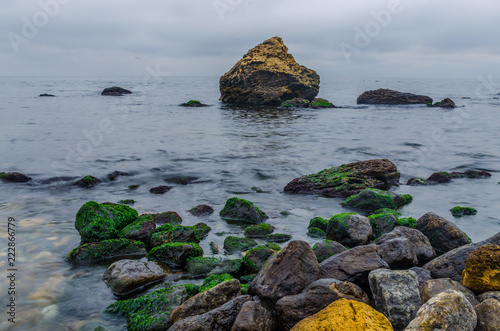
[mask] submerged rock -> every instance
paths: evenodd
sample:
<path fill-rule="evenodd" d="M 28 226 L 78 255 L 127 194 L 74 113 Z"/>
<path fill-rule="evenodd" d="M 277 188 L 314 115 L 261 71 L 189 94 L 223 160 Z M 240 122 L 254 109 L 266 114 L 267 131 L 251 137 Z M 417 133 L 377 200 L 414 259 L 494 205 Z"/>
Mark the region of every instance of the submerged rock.
<path fill-rule="evenodd" d="M 165 185 L 159 185 L 161 186 L 154 187 L 149 190 L 151 192 L 149 193 L 158 194 L 163 194 L 169 191 L 169 190 L 173 187 Z"/>
<path fill-rule="evenodd" d="M 477 212 L 477 210 L 471 207 L 465 207 L 457 206 L 450 209 L 450 211 L 454 217 L 460 217 L 466 215 L 475 215 Z"/>
<path fill-rule="evenodd" d="M 252 223 L 257 224 L 264 222 L 269 217 L 251 202 L 246 200 L 234 197 L 227 200 L 224 207 L 219 214 L 221 218 L 233 221 L 240 221 Z"/>
<path fill-rule="evenodd" d="M 101 95 L 114 96 L 121 96 L 125 94 L 131 94 L 132 92 L 126 89 L 120 87 L 114 86 L 113 87 L 105 88 L 101 93 Z"/>
<path fill-rule="evenodd" d="M 77 186 L 84 188 L 91 188 L 102 182 L 102 180 L 93 176 L 88 175 L 84 177 L 77 181 L 72 185 Z"/>
<path fill-rule="evenodd" d="M 188 100 L 190 101 L 180 104 L 180 106 L 187 107 L 206 107 L 207 105 L 200 102 L 201 101 L 195 100 Z"/>
<path fill-rule="evenodd" d="M 141 258 L 147 255 L 146 246 L 142 242 L 125 239 L 113 239 L 111 240 L 105 240 L 82 245 L 72 250 L 68 256 L 68 260 L 72 262 L 88 263 L 92 263 L 128 258 Z"/>
<path fill-rule="evenodd" d="M 334 104 L 325 99 L 320 98 L 316 98 L 310 103 L 310 107 L 315 109 L 324 108 L 337 108 Z"/>
<path fill-rule="evenodd" d="M 31 180 L 32 178 L 28 176 L 18 172 L 10 172 L 8 173 L 4 172 L 0 172 L 0 179 L 5 182 L 27 182 Z"/>
<path fill-rule="evenodd" d="M 491 173 L 484 171 L 469 170 L 464 172 L 451 172 L 451 173 L 443 171 L 433 173 L 427 180 L 427 183 L 434 184 L 438 184 L 451 182 L 454 178 L 468 178 L 472 179 L 481 178 L 487 178 L 491 176 Z"/>
<path fill-rule="evenodd" d="M 434 102 L 430 97 L 421 95 L 417 95 L 410 93 L 404 93 L 388 89 L 378 89 L 376 90 L 372 90 L 362 93 L 357 99 L 357 104 L 381 104 L 390 105 L 413 104 L 426 104 Z"/>
<path fill-rule="evenodd" d="M 306 99 L 312 101 L 319 92 L 319 77 L 315 71 L 299 65 L 288 51 L 281 38 L 274 37 L 263 42 L 247 52 L 240 61 L 235 64 L 232 69 L 220 78 L 221 101 L 229 103 L 246 103 L 279 105 L 284 101 L 296 98 Z"/>
<path fill-rule="evenodd" d="M 189 214 L 190 213 L 195 216 L 207 216 L 213 213 L 214 211 L 214 209 L 210 206 L 205 204 L 201 204 L 189 210 Z"/>
<path fill-rule="evenodd" d="M 186 263 L 189 258 L 200 256 L 203 256 L 203 251 L 201 247 L 197 244 L 193 243 L 167 243 L 160 246 L 153 248 L 147 255 L 148 259 L 162 262 L 172 267 L 183 267 Z"/>
<path fill-rule="evenodd" d="M 317 173 L 300 177 L 293 180 L 285 186 L 284 192 L 296 194 L 318 194 L 330 197 L 348 197 L 358 193 L 367 188 L 386 189 L 398 185 L 400 176 L 395 165 L 390 161 L 386 159 L 375 159 L 351 163 L 323 170 Z"/>
<path fill-rule="evenodd" d="M 427 105 L 433 107 L 451 108 L 456 108 L 456 106 L 454 102 L 449 98 L 445 98 L 439 102 L 432 104 L 432 102 Z"/>
<path fill-rule="evenodd" d="M 250 238 L 256 238 L 261 239 L 270 234 L 274 231 L 274 229 L 270 224 L 264 223 L 260 223 L 262 224 L 252 225 L 245 228 L 244 233 L 245 237 Z"/>
<path fill-rule="evenodd" d="M 466 262 L 466 266 L 462 274 L 462 285 L 463 285 L 471 289 L 477 293 L 482 293 L 490 291 L 500 291 L 500 245 L 486 245 L 478 248 L 469 255 Z"/>
<path fill-rule="evenodd" d="M 411 202 L 414 199 L 408 194 L 400 195 L 396 193 L 382 190 L 369 188 L 362 191 L 359 194 L 348 197 L 345 202 L 341 205 L 356 209 L 373 212 L 379 209 L 386 208 L 393 209 L 397 209 Z"/>
<path fill-rule="evenodd" d="M 42 93 L 44 94 L 40 94 L 39 97 L 54 97 L 56 96 L 52 94 Z"/>

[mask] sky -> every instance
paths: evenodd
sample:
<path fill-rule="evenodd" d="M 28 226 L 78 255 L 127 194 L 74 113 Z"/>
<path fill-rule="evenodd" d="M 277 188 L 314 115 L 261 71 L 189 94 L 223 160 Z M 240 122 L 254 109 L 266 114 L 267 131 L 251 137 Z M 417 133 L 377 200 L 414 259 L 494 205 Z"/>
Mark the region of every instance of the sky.
<path fill-rule="evenodd" d="M 273 36 L 281 37 L 298 63 L 317 71 L 321 77 L 362 78 L 406 77 L 411 78 L 474 78 L 487 75 L 500 76 L 500 40 L 497 35 L 500 30 L 500 2 L 496 0 L 465 1 L 461 0 L 195 0 L 0 0 L 0 76 L 144 76 L 148 67 L 170 76 L 220 76 L 229 70 L 249 49 Z"/>

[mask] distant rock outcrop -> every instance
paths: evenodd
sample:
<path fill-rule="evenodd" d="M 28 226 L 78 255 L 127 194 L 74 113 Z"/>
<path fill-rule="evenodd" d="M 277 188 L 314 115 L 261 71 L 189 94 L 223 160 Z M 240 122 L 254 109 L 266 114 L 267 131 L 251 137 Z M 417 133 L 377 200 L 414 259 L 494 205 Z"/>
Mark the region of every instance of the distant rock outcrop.
<path fill-rule="evenodd" d="M 454 102 L 449 98 L 446 98 L 441 101 L 433 104 L 429 104 L 427 105 L 433 107 L 450 108 L 456 108 L 456 106 Z"/>
<path fill-rule="evenodd" d="M 283 102 L 295 98 L 300 98 L 312 101 L 318 93 L 320 77 L 315 71 L 298 64 L 292 55 L 288 54 L 288 50 L 280 37 L 273 37 L 251 49 L 234 65 L 232 69 L 220 78 L 221 101 L 231 103 L 249 103 L 258 104 L 279 105 Z"/>
<path fill-rule="evenodd" d="M 371 90 L 363 93 L 357 99 L 357 104 L 383 104 L 390 105 L 413 104 L 428 104 L 433 102 L 432 98 L 427 96 L 411 94 L 412 93 L 404 93 L 388 89 L 379 89 L 375 90 Z"/>
<path fill-rule="evenodd" d="M 101 95 L 114 96 L 121 96 L 125 94 L 131 94 L 132 92 L 126 89 L 120 87 L 114 86 L 112 87 L 106 88 L 102 91 Z"/>

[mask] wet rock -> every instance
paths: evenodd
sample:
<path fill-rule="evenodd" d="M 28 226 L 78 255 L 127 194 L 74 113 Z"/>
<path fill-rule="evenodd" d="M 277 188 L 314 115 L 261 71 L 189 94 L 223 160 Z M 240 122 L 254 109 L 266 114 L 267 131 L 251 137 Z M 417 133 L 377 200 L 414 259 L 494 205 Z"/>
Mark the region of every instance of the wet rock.
<path fill-rule="evenodd" d="M 166 223 L 155 230 L 151 237 L 150 242 L 151 247 L 155 247 L 160 246 L 166 243 L 173 243 L 177 242 L 190 243 L 197 243 L 201 242 L 199 238 L 192 227 L 178 225 L 176 226 L 171 226 L 170 224 Z"/>
<path fill-rule="evenodd" d="M 188 100 L 190 101 L 180 104 L 180 106 L 187 107 L 206 107 L 207 105 L 200 102 L 201 101 L 195 100 Z"/>
<path fill-rule="evenodd" d="M 31 180 L 32 178 L 28 176 L 18 172 L 10 172 L 8 173 L 4 172 L 0 172 L 0 179 L 5 182 L 27 182 Z"/>
<path fill-rule="evenodd" d="M 236 319 L 244 303 L 253 299 L 250 295 L 244 295 L 236 298 L 215 309 L 203 314 L 189 317 L 181 320 L 175 323 L 170 327 L 169 331 L 187 331 L 185 330 L 194 331 L 219 330 L 230 330 Z"/>
<path fill-rule="evenodd" d="M 294 99 L 287 100 L 282 102 L 280 106 L 282 107 L 305 108 L 309 108 L 310 104 L 310 101 L 302 98 L 292 98 Z"/>
<path fill-rule="evenodd" d="M 88 201 L 79 210 L 76 215 L 75 222 L 75 227 L 80 234 L 82 243 L 96 242 L 109 239 L 114 239 L 119 237 L 119 233 L 123 228 L 137 220 L 138 216 L 137 211 L 125 205 L 101 204 L 94 201 Z"/>
<path fill-rule="evenodd" d="M 205 276 L 209 274 L 214 268 L 218 266 L 221 261 L 217 258 L 211 257 L 206 257 L 198 256 L 200 257 L 195 257 L 188 260 L 186 264 L 186 268 L 192 277 L 196 277 Z"/>
<path fill-rule="evenodd" d="M 262 239 L 265 240 L 266 242 L 277 243 L 283 243 L 291 240 L 292 238 L 292 236 L 288 234 L 281 234 L 277 233 L 275 234 L 271 234 L 267 235 Z"/>
<path fill-rule="evenodd" d="M 426 104 L 431 107 L 435 107 L 450 108 L 455 108 L 456 106 L 454 102 L 450 99 L 448 98 L 446 98 L 441 101 L 433 104 L 432 103 Z"/>
<path fill-rule="evenodd" d="M 201 204 L 189 210 L 190 213 L 195 216 L 207 216 L 213 213 L 214 211 L 214 209 L 210 206 L 205 204 Z"/>
<path fill-rule="evenodd" d="M 357 301 L 344 299 L 339 299 L 328 306 L 328 307 L 296 324 L 291 330 L 294 331 L 309 331 L 332 330 L 359 330 L 382 331 L 393 330 L 389 320 L 383 315 L 368 305 Z"/>
<path fill-rule="evenodd" d="M 39 97 L 54 97 L 56 96 L 52 94 L 42 93 L 44 94 L 40 94 Z"/>
<path fill-rule="evenodd" d="M 451 250 L 471 243 L 470 238 L 453 223 L 433 213 L 427 213 L 418 219 L 415 228 L 428 237 L 431 244 L 435 250 L 437 255 L 443 254 Z"/>
<path fill-rule="evenodd" d="M 328 226 L 329 220 L 319 217 L 315 217 L 311 219 L 309 223 L 308 229 L 313 228 L 317 228 L 322 230 L 326 232 Z"/>
<path fill-rule="evenodd" d="M 389 265 L 384 261 L 383 261 L 378 252 L 378 247 L 373 244 L 369 244 L 371 245 L 359 246 L 333 256 L 323 261 L 320 265 L 323 278 L 334 278 L 339 280 L 352 282 L 360 286 L 364 289 L 368 289 L 368 276 L 371 271 L 382 268 L 388 269 Z"/>
<path fill-rule="evenodd" d="M 357 99 L 357 104 L 379 104 L 390 105 L 413 104 L 426 104 L 434 102 L 430 97 L 421 95 L 417 95 L 410 93 L 404 93 L 388 89 L 378 89 L 376 90 L 372 90 L 362 93 Z"/>
<path fill-rule="evenodd" d="M 304 291 L 299 294 L 286 296 L 278 300 L 275 306 L 276 315 L 283 330 L 290 330 L 296 324 L 302 320 L 317 313 L 328 306 L 333 302 L 342 298 L 363 302 L 369 305 L 369 300 L 368 295 L 355 284 L 347 282 L 343 282 L 333 279 L 320 279 L 310 284 Z"/>
<path fill-rule="evenodd" d="M 415 319 L 411 321 L 405 331 L 422 330 L 450 330 L 473 331 L 477 322 L 476 314 L 473 307 L 461 292 L 453 290 L 449 290 L 439 294 L 431 299 L 420 308 Z"/>
<path fill-rule="evenodd" d="M 460 217 L 466 215 L 475 215 L 477 212 L 477 210 L 471 207 L 465 207 L 457 206 L 450 209 L 450 211 L 454 217 Z"/>
<path fill-rule="evenodd" d="M 138 218 L 134 223 L 130 224 L 121 230 L 119 234 L 120 238 L 125 238 L 127 239 L 141 241 L 148 245 L 151 237 L 156 229 L 156 225 L 151 215 L 143 215 Z"/>
<path fill-rule="evenodd" d="M 381 237 L 374 243 L 380 245 L 387 241 L 400 238 L 404 238 L 408 240 L 412 247 L 412 250 L 416 256 L 418 261 L 417 265 L 422 265 L 435 258 L 436 254 L 428 238 L 421 232 L 415 229 L 403 226 L 397 226 L 390 232 L 385 234 Z"/>
<path fill-rule="evenodd" d="M 258 273 L 259 271 L 264 265 L 269 258 L 277 252 L 263 245 L 260 245 L 256 247 L 249 250 L 244 256 L 243 261 L 247 273 Z"/>
<path fill-rule="evenodd" d="M 378 250 L 379 254 L 384 261 L 388 264 L 391 269 L 407 269 L 418 265 L 418 260 L 416 255 L 413 249 L 413 245 L 408 239 L 404 238 L 393 238 L 395 239 L 386 240 L 378 246 Z"/>
<path fill-rule="evenodd" d="M 167 223 L 173 225 L 180 225 L 183 221 L 181 217 L 180 217 L 178 213 L 171 211 L 166 212 L 153 214 L 150 214 L 153 218 L 157 225 L 162 225 Z"/>
<path fill-rule="evenodd" d="M 209 272 L 209 276 L 214 275 L 230 274 L 231 275 L 235 277 L 239 276 L 242 272 L 243 266 L 244 268 L 244 263 L 242 259 L 229 259 L 221 261 L 214 269 L 213 269 Z"/>
<path fill-rule="evenodd" d="M 212 253 L 215 255 L 219 253 L 220 252 L 220 248 L 219 248 L 218 244 L 212 241 L 211 241 L 209 245 L 210 248 Z"/>
<path fill-rule="evenodd" d="M 462 285 L 460 283 L 449 278 L 441 278 L 439 279 L 432 279 L 428 280 L 422 284 L 422 287 L 420 292 L 423 304 L 425 303 L 433 297 L 440 293 L 444 292 L 448 290 L 454 290 L 462 292 L 471 304 L 473 307 L 479 303 L 474 293 L 469 289 Z"/>
<path fill-rule="evenodd" d="M 88 175 L 73 183 L 74 186 L 78 186 L 84 188 L 91 188 L 102 182 L 100 179 L 93 176 Z"/>
<path fill-rule="evenodd" d="M 160 186 L 154 187 L 149 190 L 150 193 L 157 194 L 163 194 L 167 192 L 172 188 L 171 186 L 161 185 Z"/>
<path fill-rule="evenodd" d="M 348 197 L 368 188 L 387 189 L 392 186 L 397 186 L 399 181 L 400 176 L 395 165 L 390 161 L 386 159 L 374 159 L 346 164 L 336 167 L 325 169 L 317 173 L 300 177 L 293 180 L 285 186 L 284 192 L 296 194 L 318 194 L 330 197 Z"/>
<path fill-rule="evenodd" d="M 367 244 L 372 236 L 372 228 L 369 220 L 367 217 L 353 213 L 341 213 L 333 216 L 329 221 L 326 236 L 327 239 L 339 242 L 343 245 L 350 247 Z"/>
<path fill-rule="evenodd" d="M 188 317 L 203 314 L 217 308 L 240 295 L 240 283 L 236 278 L 231 280 L 222 282 L 214 287 L 198 294 L 185 301 L 171 312 L 170 319 L 173 323 Z"/>
<path fill-rule="evenodd" d="M 320 98 L 316 98 L 310 103 L 310 107 L 315 109 L 324 108 L 337 108 L 334 104 L 325 99 Z"/>
<path fill-rule="evenodd" d="M 427 180 L 428 183 L 437 184 L 443 183 L 447 183 L 452 181 L 452 179 L 459 178 L 472 178 L 470 179 L 479 178 L 486 178 L 491 176 L 491 173 L 484 171 L 469 170 L 464 172 L 453 172 L 451 173 L 442 171 L 433 173 Z"/>
<path fill-rule="evenodd" d="M 308 229 L 308 231 L 306 235 L 312 238 L 315 238 L 326 239 L 326 232 L 320 229 L 313 227 L 312 227 Z"/>
<path fill-rule="evenodd" d="M 328 240 L 324 240 L 322 241 L 314 244 L 313 248 L 312 248 L 315 255 L 319 263 L 323 262 L 325 260 L 330 257 L 343 252 L 347 250 L 343 245 L 335 241 Z"/>
<path fill-rule="evenodd" d="M 118 177 L 125 176 L 132 176 L 132 174 L 126 172 L 116 171 L 115 171 L 105 176 L 109 179 L 107 180 L 113 181 L 117 179 Z"/>
<path fill-rule="evenodd" d="M 232 254 L 236 252 L 240 252 L 245 251 L 258 245 L 256 241 L 252 239 L 248 238 L 240 238 L 233 236 L 229 236 L 225 238 L 224 243 L 224 247 L 225 251 L 229 254 Z"/>
<path fill-rule="evenodd" d="M 166 182 L 171 183 L 179 184 L 183 185 L 187 185 L 198 179 L 199 178 L 187 176 L 183 176 L 181 177 L 174 177 L 165 179 Z"/>
<path fill-rule="evenodd" d="M 245 237 L 250 238 L 256 238 L 260 239 L 265 237 L 267 235 L 271 234 L 274 230 L 274 229 L 270 224 L 264 223 L 260 223 L 262 224 L 252 225 L 245 228 L 244 233 Z"/>
<path fill-rule="evenodd" d="M 95 242 L 81 245 L 70 252 L 67 259 L 72 262 L 91 263 L 129 258 L 140 258 L 146 256 L 147 252 L 144 243 L 136 241 L 132 241 L 127 239 L 115 239 L 111 240 L 106 240 L 99 242 Z"/>
<path fill-rule="evenodd" d="M 375 304 L 375 308 L 380 312 L 386 316 L 393 326 L 394 330 L 402 330 L 413 320 L 422 304 L 419 291 L 419 285 L 416 274 L 412 271 L 402 270 L 395 271 L 384 269 L 378 269 L 369 273 L 369 282 Z"/>
<path fill-rule="evenodd" d="M 244 303 L 231 328 L 230 331 L 274 331 L 277 326 L 277 322 L 272 312 L 272 306 L 259 300 L 256 296 L 253 301 L 248 301 Z"/>
<path fill-rule="evenodd" d="M 408 270 L 410 270 L 415 272 L 417 276 L 419 284 L 419 287 L 422 288 L 424 282 L 431 279 L 431 275 L 429 271 L 426 269 L 419 267 L 413 267 Z"/>
<path fill-rule="evenodd" d="M 247 52 L 240 61 L 235 64 L 232 69 L 220 78 L 221 101 L 228 103 L 247 103 L 279 105 L 284 101 L 294 98 L 301 98 L 312 101 L 319 91 L 319 77 L 315 71 L 299 65 L 288 51 L 281 38 L 274 37 L 263 42 Z"/>
<path fill-rule="evenodd" d="M 200 240 L 201 240 L 207 237 L 209 232 L 213 229 L 206 224 L 202 222 L 200 222 L 191 227 Z"/>
<path fill-rule="evenodd" d="M 256 224 L 263 223 L 269 217 L 251 202 L 246 200 L 234 197 L 227 200 L 224 207 L 220 212 L 220 217 L 227 220 L 236 221 L 240 221 L 252 223 Z"/>
<path fill-rule="evenodd" d="M 120 87 L 114 86 L 113 87 L 105 88 L 101 93 L 101 95 L 112 96 L 121 96 L 125 94 L 131 94 L 132 92 L 126 89 Z"/>
<path fill-rule="evenodd" d="M 462 279 L 461 284 L 471 289 L 477 293 L 482 293 L 490 291 L 500 291 L 500 245 L 486 245 L 478 248 L 472 252 L 471 252 L 466 261 L 466 265 L 462 275 Z"/>
<path fill-rule="evenodd" d="M 375 214 L 368 216 L 369 221 L 371 225 L 373 234 L 373 238 L 378 238 L 384 234 L 391 232 L 398 223 L 398 219 L 391 213 L 381 213 L 379 214 Z"/>
<path fill-rule="evenodd" d="M 485 292 L 477 296 L 478 300 L 481 302 L 487 299 L 494 299 L 498 301 L 500 301 L 500 291 L 488 291 L 490 292 Z"/>
<path fill-rule="evenodd" d="M 436 172 L 432 174 L 427 180 L 428 183 L 438 184 L 443 183 L 447 183 L 452 181 L 452 175 L 447 172 Z"/>
<path fill-rule="evenodd" d="M 342 203 L 343 206 L 361 210 L 366 211 L 373 212 L 379 209 L 386 208 L 393 209 L 397 209 L 411 202 L 413 199 L 410 195 L 406 194 L 400 195 L 396 193 L 392 192 L 375 189 L 365 189 L 358 194 L 348 197 L 345 202 Z"/>
<path fill-rule="evenodd" d="M 167 243 L 160 246 L 154 248 L 147 254 L 148 260 L 152 260 L 162 262 L 166 264 L 171 267 L 184 267 L 188 259 L 194 257 L 203 256 L 203 251 L 201 247 L 197 244 L 193 243 Z"/>
<path fill-rule="evenodd" d="M 103 276 L 103 280 L 115 295 L 125 295 L 145 285 L 147 285 L 162 279 L 171 273 L 170 269 L 164 265 L 156 262 L 143 262 L 135 260 L 130 260 L 124 259 L 113 263 L 108 267 Z"/>
<path fill-rule="evenodd" d="M 427 180 L 420 178 L 411 178 L 407 181 L 406 185 L 415 186 L 425 186 L 429 184 L 427 181 Z"/>
<path fill-rule="evenodd" d="M 275 303 L 281 298 L 288 295 L 298 294 L 308 285 L 321 277 L 321 272 L 320 267 L 310 246 L 305 241 L 293 241 L 289 243 L 275 255 L 273 255 L 259 272 L 257 276 L 251 284 L 249 290 L 249 294 L 258 295 L 261 299 L 273 301 Z"/>
<path fill-rule="evenodd" d="M 500 327 L 500 302 L 494 299 L 486 299 L 474 308 L 477 316 L 477 325 L 475 331 L 498 331 Z"/>

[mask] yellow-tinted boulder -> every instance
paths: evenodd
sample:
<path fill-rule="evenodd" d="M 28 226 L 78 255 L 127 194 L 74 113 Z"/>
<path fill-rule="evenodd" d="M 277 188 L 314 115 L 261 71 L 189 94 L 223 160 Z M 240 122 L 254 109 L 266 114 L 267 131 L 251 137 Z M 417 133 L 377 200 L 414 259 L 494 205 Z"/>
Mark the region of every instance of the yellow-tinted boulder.
<path fill-rule="evenodd" d="M 500 245 L 486 245 L 480 247 L 472 252 L 467 259 L 465 268 L 462 274 L 462 285 L 467 287 L 478 293 L 481 293 L 489 291 L 500 291 Z"/>
<path fill-rule="evenodd" d="M 290 330 L 295 331 L 318 331 L 322 330 L 341 331 L 368 331 L 393 330 L 392 325 L 386 317 L 368 305 L 357 301 L 344 299 L 339 299 L 331 304 L 327 307 L 316 314 L 309 317 L 301 321 Z"/>

